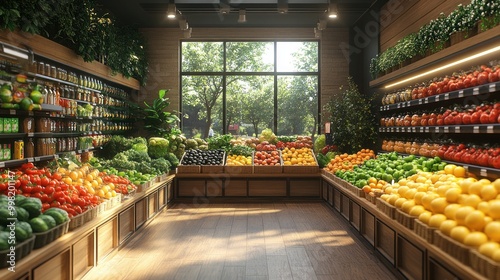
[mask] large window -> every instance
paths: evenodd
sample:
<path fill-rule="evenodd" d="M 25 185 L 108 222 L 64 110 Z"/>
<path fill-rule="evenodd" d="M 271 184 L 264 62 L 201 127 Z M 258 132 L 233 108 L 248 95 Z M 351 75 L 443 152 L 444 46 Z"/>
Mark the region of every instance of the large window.
<path fill-rule="evenodd" d="M 181 42 L 181 96 L 182 130 L 189 137 L 207 137 L 211 127 L 216 134 L 231 133 L 237 135 L 257 136 L 263 129 L 270 128 L 278 135 L 311 135 L 318 133 L 319 81 L 318 41 L 283 42 L 271 41 L 222 41 L 196 42 Z"/>

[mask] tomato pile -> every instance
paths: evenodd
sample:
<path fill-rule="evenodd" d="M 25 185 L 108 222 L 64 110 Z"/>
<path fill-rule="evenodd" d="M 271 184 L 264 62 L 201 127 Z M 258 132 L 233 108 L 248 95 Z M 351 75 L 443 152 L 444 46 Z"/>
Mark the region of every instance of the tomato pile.
<path fill-rule="evenodd" d="M 14 184 L 16 194 L 21 194 L 28 197 L 35 197 L 40 199 L 42 203 L 42 211 L 55 207 L 67 211 L 69 216 L 72 217 L 84 212 L 89 208 L 98 205 L 100 201 L 99 197 L 88 192 L 85 187 L 78 185 L 72 185 L 65 183 L 62 179 L 62 175 L 58 172 L 53 172 L 46 168 L 37 168 L 31 163 L 26 163 L 19 168 L 10 172 L 13 178 L 9 178 L 9 173 L 2 173 L 0 181 L 0 193 L 8 195 L 9 184 Z"/>
<path fill-rule="evenodd" d="M 99 175 L 102 179 L 105 184 L 112 185 L 114 189 L 117 193 L 128 194 L 137 188 L 129 179 L 117 175 L 109 174 L 108 174 L 104 172 L 100 172 Z"/>
<path fill-rule="evenodd" d="M 267 141 L 262 141 L 262 142 L 256 145 L 255 150 L 260 151 L 273 151 L 277 149 L 277 146 L 273 144 L 271 144 Z"/>
<path fill-rule="evenodd" d="M 254 155 L 254 165 L 262 165 L 277 166 L 281 165 L 280 156 L 280 155 L 278 151 L 256 151 Z"/>

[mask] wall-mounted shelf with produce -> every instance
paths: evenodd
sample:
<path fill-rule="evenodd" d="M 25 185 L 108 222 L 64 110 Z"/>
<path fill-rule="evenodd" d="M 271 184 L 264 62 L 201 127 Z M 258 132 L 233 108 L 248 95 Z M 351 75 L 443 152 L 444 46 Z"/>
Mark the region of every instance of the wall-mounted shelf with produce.
<path fill-rule="evenodd" d="M 500 124 L 482 124 L 478 125 L 463 125 L 441 126 L 423 126 L 401 127 L 380 127 L 378 132 L 385 133 L 452 133 L 475 134 L 500 134 Z"/>

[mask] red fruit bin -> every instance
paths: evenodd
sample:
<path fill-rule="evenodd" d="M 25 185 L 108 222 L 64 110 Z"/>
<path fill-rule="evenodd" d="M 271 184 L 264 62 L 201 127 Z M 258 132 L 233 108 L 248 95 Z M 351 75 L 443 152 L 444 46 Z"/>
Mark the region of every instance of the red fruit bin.
<path fill-rule="evenodd" d="M 281 154 L 280 151 L 259 151 L 254 153 L 253 163 L 254 167 L 254 173 L 257 174 L 277 174 L 282 173 L 283 170 Z M 267 159 L 273 157 L 276 159 L 279 155 L 279 161 L 275 164 L 277 165 L 266 165 L 262 163 L 263 159 L 267 161 Z"/>

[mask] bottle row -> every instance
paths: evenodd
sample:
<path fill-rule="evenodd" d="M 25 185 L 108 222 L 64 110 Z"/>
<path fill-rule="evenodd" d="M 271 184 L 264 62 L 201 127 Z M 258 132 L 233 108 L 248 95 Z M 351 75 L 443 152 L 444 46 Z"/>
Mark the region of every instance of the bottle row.
<path fill-rule="evenodd" d="M 86 122 L 84 123 L 76 121 L 59 119 L 47 118 L 44 117 L 36 119 L 32 117 L 25 117 L 22 122 L 20 132 L 17 128 L 15 132 L 12 130 L 13 133 L 21 132 L 22 133 L 63 133 L 80 132 L 103 131 L 123 131 L 132 129 L 131 123 L 119 122 L 115 122 L 103 120 L 98 120 L 96 119 L 91 122 Z M 11 129 L 16 126 L 11 125 Z M 5 120 L 10 118 L 4 118 Z M 11 118 L 17 120 L 17 118 Z"/>
<path fill-rule="evenodd" d="M 42 87 L 41 92 L 44 98 L 46 104 L 59 105 L 62 98 L 102 105 L 118 107 L 127 107 L 127 103 L 119 99 L 109 96 L 105 94 L 93 91 L 75 86 L 69 85 L 59 84 L 51 82 L 44 82 Z"/>

